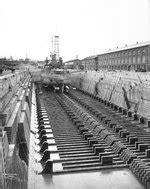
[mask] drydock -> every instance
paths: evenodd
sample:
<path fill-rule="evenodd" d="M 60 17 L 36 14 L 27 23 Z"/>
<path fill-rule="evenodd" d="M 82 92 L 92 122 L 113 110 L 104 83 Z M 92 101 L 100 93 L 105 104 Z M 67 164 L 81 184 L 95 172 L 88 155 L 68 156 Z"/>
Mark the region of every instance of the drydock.
<path fill-rule="evenodd" d="M 19 72 L 1 77 L 1 115 L 1 138 L 2 168 L 1 187 L 15 189 L 25 188 L 32 189 L 45 188 L 43 189 L 53 188 L 57 189 L 62 188 L 82 188 L 115 188 L 122 189 L 127 188 L 138 189 L 150 188 L 150 168 L 149 164 L 150 156 L 150 113 L 149 108 L 150 76 L 149 72 L 142 73 L 136 72 L 119 71 L 113 72 L 99 71 L 77 72 L 71 74 L 70 79 L 71 80 L 69 89 L 64 93 L 55 93 L 51 89 L 42 87 L 38 73 L 29 74 L 28 70 Z"/>

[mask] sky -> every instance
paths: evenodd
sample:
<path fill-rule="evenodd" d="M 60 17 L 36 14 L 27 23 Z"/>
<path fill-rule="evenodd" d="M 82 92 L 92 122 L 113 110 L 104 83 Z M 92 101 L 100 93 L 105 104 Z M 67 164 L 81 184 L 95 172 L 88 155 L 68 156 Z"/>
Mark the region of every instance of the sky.
<path fill-rule="evenodd" d="M 29 59 L 40 60 L 44 60 L 50 56 L 50 52 L 52 49 L 52 36 L 59 35 L 59 51 L 64 61 L 74 59 L 78 56 L 79 60 L 91 55 L 99 54 L 108 50 L 109 49 L 114 49 L 117 47 L 122 47 L 126 45 L 130 45 L 140 42 L 150 41 L 150 0 L 0 0 L 0 57 L 8 57 L 12 56 L 14 58 L 26 58 L 27 55 Z"/>

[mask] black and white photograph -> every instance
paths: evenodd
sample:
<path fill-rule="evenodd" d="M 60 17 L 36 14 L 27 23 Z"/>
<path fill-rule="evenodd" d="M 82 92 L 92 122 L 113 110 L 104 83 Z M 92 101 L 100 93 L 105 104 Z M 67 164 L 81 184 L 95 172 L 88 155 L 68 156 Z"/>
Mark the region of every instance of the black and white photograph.
<path fill-rule="evenodd" d="M 0 0 L 0 189 L 150 189 L 150 0 Z"/>

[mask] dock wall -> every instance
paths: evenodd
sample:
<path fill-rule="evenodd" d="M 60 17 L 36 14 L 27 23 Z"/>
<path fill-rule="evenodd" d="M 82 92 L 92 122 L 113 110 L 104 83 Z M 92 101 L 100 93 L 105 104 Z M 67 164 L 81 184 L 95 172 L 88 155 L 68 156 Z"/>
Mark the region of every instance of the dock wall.
<path fill-rule="evenodd" d="M 16 189 L 21 189 L 19 188 L 27 189 L 28 175 L 28 164 L 29 159 L 28 155 L 29 151 L 30 134 L 31 116 L 31 108 L 34 103 L 32 100 L 32 95 L 33 91 L 32 82 L 42 82 L 40 74 L 36 73 L 31 75 L 26 71 L 21 71 L 13 74 L 9 74 L 5 75 L 0 78 L 0 175 L 0 188 L 9 189 L 7 188 Z M 145 73 L 118 71 L 111 72 L 101 71 L 97 72 L 93 71 L 83 72 L 72 72 L 70 75 L 71 85 L 77 88 L 114 104 L 127 110 L 138 114 L 150 121 L 150 73 L 147 72 Z M 34 118 L 31 122 L 35 122 Z"/>
<path fill-rule="evenodd" d="M 31 104 L 32 88 L 31 77 L 28 71 L 19 71 L 13 74 L 8 74 L 0 77 L 0 156 L 0 172 L 2 176 L 0 178 L 0 188 L 6 188 L 18 189 L 23 188 L 23 189 L 27 188 L 28 157 L 30 134 Z"/>
<path fill-rule="evenodd" d="M 86 72 L 83 72 L 72 74 L 71 79 L 71 84 L 76 87 L 87 92 L 97 96 L 114 104 L 118 106 L 136 113 L 148 119 L 149 121 L 150 117 L 150 73 L 148 72 L 132 72 L 120 71 L 116 72 L 116 71 L 109 72 L 103 71 L 95 72 L 97 71 L 90 71 Z"/>

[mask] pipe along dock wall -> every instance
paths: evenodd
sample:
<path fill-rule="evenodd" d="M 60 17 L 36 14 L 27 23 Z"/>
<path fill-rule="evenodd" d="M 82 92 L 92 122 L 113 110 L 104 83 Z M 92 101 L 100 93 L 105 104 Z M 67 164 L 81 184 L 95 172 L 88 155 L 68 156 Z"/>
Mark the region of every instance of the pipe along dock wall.
<path fill-rule="evenodd" d="M 136 115 L 138 120 L 150 128 L 150 73 L 148 72 L 143 73 L 135 72 L 129 72 L 121 71 L 115 72 L 117 71 L 111 72 L 101 71 L 97 72 L 93 71 L 87 71 L 89 72 L 84 72 L 76 73 L 72 74 L 71 79 L 71 85 L 79 89 L 96 96 L 106 101 L 111 103 L 118 108 L 122 108 L 120 109 L 125 110 L 128 112 Z"/>
<path fill-rule="evenodd" d="M 23 189 L 27 188 L 28 168 L 28 157 L 30 134 L 30 123 L 31 115 L 30 117 L 31 109 L 31 99 L 32 95 L 31 91 L 32 85 L 31 81 L 31 77 L 28 71 L 22 71 L 12 74 L 5 75 L 0 78 L 0 156 L 0 174 L 1 172 L 0 179 L 0 188 Z"/>

